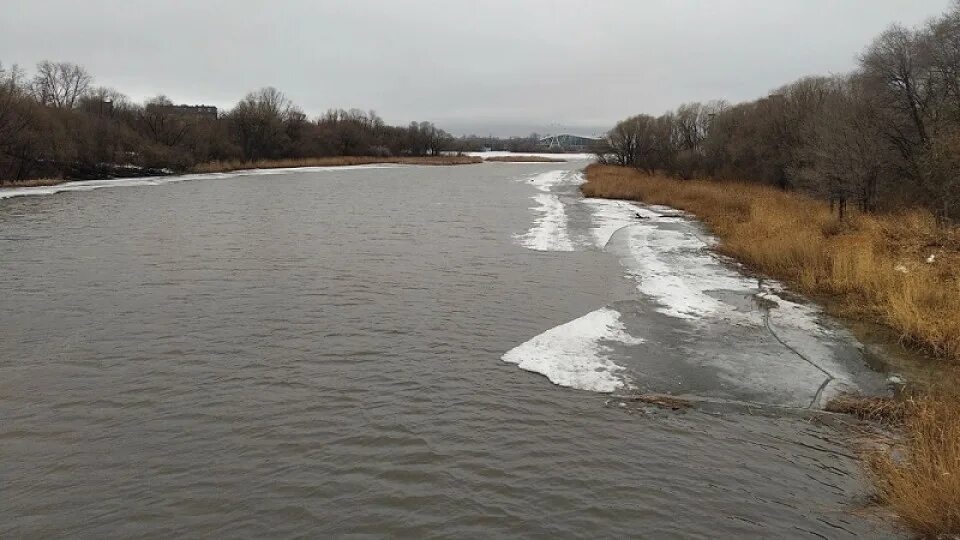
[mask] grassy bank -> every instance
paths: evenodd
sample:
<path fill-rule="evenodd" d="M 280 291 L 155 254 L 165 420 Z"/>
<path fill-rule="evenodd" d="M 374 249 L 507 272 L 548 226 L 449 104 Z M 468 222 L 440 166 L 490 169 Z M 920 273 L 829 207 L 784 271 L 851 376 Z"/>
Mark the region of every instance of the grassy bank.
<path fill-rule="evenodd" d="M 485 161 L 492 162 L 530 162 L 557 163 L 566 162 L 566 159 L 553 158 L 544 156 L 524 155 L 519 155 L 515 156 L 500 156 L 485 158 Z"/>
<path fill-rule="evenodd" d="M 193 167 L 190 172 L 199 173 L 225 172 L 237 170 L 287 168 L 330 166 L 345 166 L 377 164 L 443 165 L 461 165 L 481 163 L 483 158 L 466 156 L 392 157 L 350 156 L 332 157 L 246 161 L 238 160 L 209 162 Z"/>
<path fill-rule="evenodd" d="M 942 370 L 943 387 L 924 389 L 896 407 L 903 430 L 902 457 L 898 459 L 886 453 L 870 456 L 869 462 L 876 478 L 878 497 L 896 511 L 915 531 L 927 535 L 960 533 L 960 400 L 956 374 L 960 365 L 960 228 L 943 229 L 925 212 L 911 212 L 894 215 L 855 214 L 840 222 L 826 202 L 754 184 L 700 180 L 682 181 L 614 166 L 592 165 L 586 169 L 587 182 L 581 188 L 585 196 L 642 201 L 649 204 L 661 204 L 688 211 L 704 221 L 720 239 L 718 250 L 759 272 L 781 280 L 799 292 L 821 299 L 833 314 L 880 323 L 896 331 L 906 343 L 928 352 Z"/>

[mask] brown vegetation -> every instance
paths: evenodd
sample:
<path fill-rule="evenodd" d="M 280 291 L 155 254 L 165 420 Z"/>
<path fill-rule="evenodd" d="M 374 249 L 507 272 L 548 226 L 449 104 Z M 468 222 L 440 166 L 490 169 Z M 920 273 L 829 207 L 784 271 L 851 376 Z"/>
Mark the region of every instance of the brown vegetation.
<path fill-rule="evenodd" d="M 880 501 L 888 505 L 914 530 L 927 537 L 960 533 L 960 399 L 955 396 L 945 397 L 928 396 L 907 401 L 902 445 L 897 449 L 902 451 L 902 456 L 888 452 L 879 452 L 873 455 L 869 463 L 876 476 Z"/>
<path fill-rule="evenodd" d="M 332 157 L 264 160 L 249 161 L 239 160 L 215 161 L 201 164 L 194 167 L 190 172 L 199 173 L 225 172 L 233 170 L 317 167 L 346 166 L 376 164 L 397 164 L 442 166 L 475 164 L 483 162 L 481 158 L 466 156 L 430 156 L 384 157 L 358 156 L 337 156 Z"/>
<path fill-rule="evenodd" d="M 529 155 L 519 155 L 515 156 L 499 156 L 484 158 L 484 161 L 493 162 L 533 162 L 556 163 L 566 162 L 566 159 L 550 158 L 552 157 Z"/>
<path fill-rule="evenodd" d="M 901 399 L 883 396 L 867 396 L 855 394 L 846 394 L 831 399 L 823 409 L 829 412 L 851 415 L 863 420 L 886 423 L 898 423 L 903 420 L 907 409 L 907 402 Z"/>
<path fill-rule="evenodd" d="M 705 221 L 721 240 L 718 249 L 753 269 L 786 282 L 799 291 L 827 300 L 826 305 L 838 314 L 880 322 L 898 331 L 905 341 L 927 350 L 943 362 L 943 379 L 955 380 L 956 367 L 960 364 L 960 229 L 939 227 L 930 212 L 917 210 L 893 215 L 854 213 L 840 221 L 826 202 L 766 186 L 725 181 L 681 180 L 644 173 L 635 169 L 595 164 L 586 169 L 587 182 L 581 188 L 585 196 L 634 200 L 652 204 L 662 204 L 688 211 Z M 906 523 L 923 534 L 960 533 L 960 401 L 956 384 L 945 385 L 943 390 L 904 400 L 844 396 L 831 402 L 827 410 L 849 414 L 871 421 L 902 422 L 905 432 L 904 457 L 896 459 L 887 451 L 870 458 L 881 500 L 896 510 Z"/>

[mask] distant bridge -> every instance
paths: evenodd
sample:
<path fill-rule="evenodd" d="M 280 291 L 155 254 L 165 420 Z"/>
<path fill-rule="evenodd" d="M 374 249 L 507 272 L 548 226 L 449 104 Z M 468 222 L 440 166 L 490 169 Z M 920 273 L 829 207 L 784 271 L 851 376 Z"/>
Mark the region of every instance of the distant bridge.
<path fill-rule="evenodd" d="M 540 139 L 540 144 L 549 150 L 558 151 L 580 151 L 589 150 L 593 145 L 602 139 L 595 137 L 585 136 L 563 133 L 565 134 L 548 135 Z"/>

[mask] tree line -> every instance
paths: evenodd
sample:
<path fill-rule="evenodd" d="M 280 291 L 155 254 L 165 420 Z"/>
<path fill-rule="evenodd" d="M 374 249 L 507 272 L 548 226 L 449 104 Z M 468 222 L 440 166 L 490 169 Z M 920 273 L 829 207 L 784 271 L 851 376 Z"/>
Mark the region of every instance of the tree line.
<path fill-rule="evenodd" d="M 16 65 L 5 67 L 0 63 L 0 180 L 22 180 L 30 178 L 56 176 L 78 178 L 102 176 L 124 170 L 131 172 L 184 171 L 199 163 L 214 161 L 324 157 L 329 156 L 421 156 L 438 154 L 451 146 L 454 137 L 429 122 L 413 122 L 406 126 L 389 126 L 373 111 L 332 109 L 312 120 L 276 88 L 268 87 L 249 93 L 230 110 L 219 114 L 192 114 L 193 109 L 176 106 L 163 95 L 139 104 L 113 89 L 95 86 L 93 76 L 81 66 L 66 62 L 39 62 L 32 76 Z"/>
<path fill-rule="evenodd" d="M 719 101 L 685 104 L 658 117 L 642 114 L 625 119 L 611 129 L 598 153 L 602 160 L 686 178 L 709 177 L 766 183 L 785 189 L 799 189 L 830 200 L 842 215 L 850 203 L 867 212 L 915 205 L 928 208 L 944 220 L 960 218 L 960 0 L 956 1 L 948 12 L 914 29 L 894 24 L 874 40 L 859 57 L 856 70 L 843 75 L 806 77 L 777 89 L 761 99 L 735 104 Z"/>

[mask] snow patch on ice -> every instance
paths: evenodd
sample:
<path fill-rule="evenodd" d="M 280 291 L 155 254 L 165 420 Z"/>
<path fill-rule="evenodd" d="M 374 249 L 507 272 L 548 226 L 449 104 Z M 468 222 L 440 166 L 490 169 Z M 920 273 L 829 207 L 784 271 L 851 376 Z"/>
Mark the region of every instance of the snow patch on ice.
<path fill-rule="evenodd" d="M 756 279 L 743 275 L 734 267 L 724 263 L 710 250 L 717 244 L 717 239 L 701 230 L 698 224 L 684 214 L 668 207 L 639 205 L 623 201 L 596 199 L 583 199 L 591 209 L 592 231 L 597 247 L 604 248 L 618 231 L 625 230 L 617 244 L 628 276 L 636 281 L 638 290 L 658 303 L 657 311 L 669 316 L 689 320 L 720 319 L 739 324 L 764 325 L 763 311 L 734 306 L 723 300 L 724 291 L 766 301 L 771 319 L 780 325 L 812 332 L 826 332 L 819 322 L 822 312 L 817 306 L 789 301 L 782 292 L 783 288 L 777 281 L 769 280 L 760 285 Z"/>
<path fill-rule="evenodd" d="M 658 214 L 647 209 L 625 201 L 602 199 L 587 198 L 582 201 L 590 208 L 592 224 L 591 232 L 597 247 L 601 249 L 605 247 L 614 233 L 625 227 L 638 224 L 638 220 L 657 218 Z"/>
<path fill-rule="evenodd" d="M 526 234 L 515 236 L 520 245 L 536 251 L 574 251 L 575 247 L 568 233 L 567 217 L 565 207 L 558 195 L 551 193 L 553 187 L 563 185 L 577 185 L 583 183 L 584 179 L 580 173 L 564 170 L 555 170 L 535 175 L 527 179 L 540 193 L 531 197 L 538 205 L 530 208 L 539 215 L 534 220 L 533 226 Z"/>
<path fill-rule="evenodd" d="M 671 316 L 684 319 L 717 318 L 735 319 L 744 322 L 758 322 L 756 314 L 737 311 L 708 292 L 715 291 L 733 291 L 756 292 L 756 281 L 741 275 L 719 264 L 707 250 L 708 244 L 692 232 L 662 228 L 652 224 L 630 227 L 627 244 L 630 256 L 625 262 L 628 274 L 636 280 L 639 291 L 652 298 L 660 305 L 659 312 Z"/>
<path fill-rule="evenodd" d="M 544 192 L 550 192 L 552 187 L 562 185 L 581 185 L 585 180 L 582 174 L 574 171 L 560 170 L 555 170 L 535 175 L 529 178 L 529 182 L 538 190 Z"/>
<path fill-rule="evenodd" d="M 533 198 L 540 205 L 532 208 L 541 215 L 534 220 L 534 226 L 525 234 L 518 237 L 520 244 L 530 249 L 538 251 L 574 251 L 574 246 L 567 232 L 567 218 L 563 203 L 556 195 L 541 193 Z"/>
<path fill-rule="evenodd" d="M 826 330 L 819 322 L 822 315 L 822 310 L 814 304 L 801 304 L 784 298 L 784 293 L 775 286 L 768 284 L 764 284 L 755 296 L 772 304 L 769 312 L 772 321 L 779 326 L 786 326 L 810 333 L 822 333 Z"/>
<path fill-rule="evenodd" d="M 610 349 L 601 342 L 618 342 L 629 345 L 640 344 L 644 340 L 628 335 L 620 319 L 620 313 L 610 308 L 603 308 L 551 329 L 514 348 L 503 355 L 502 359 L 506 362 L 516 364 L 522 369 L 542 374 L 555 384 L 576 389 L 599 392 L 613 392 L 627 384 L 617 373 L 624 369 L 612 361 L 607 355 Z"/>

